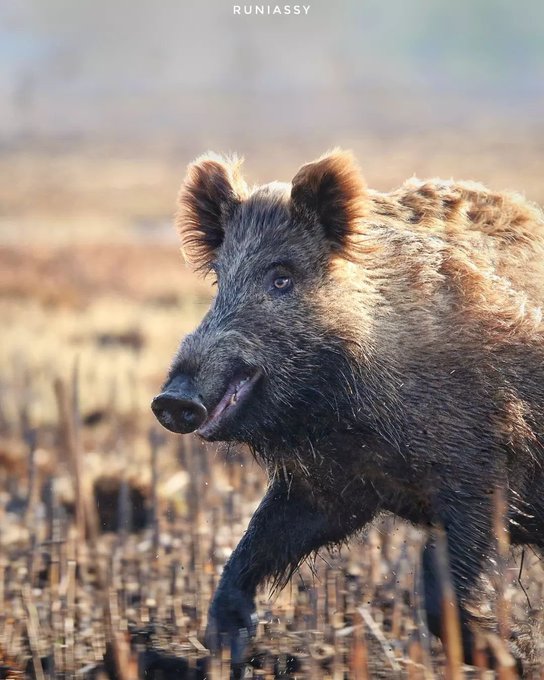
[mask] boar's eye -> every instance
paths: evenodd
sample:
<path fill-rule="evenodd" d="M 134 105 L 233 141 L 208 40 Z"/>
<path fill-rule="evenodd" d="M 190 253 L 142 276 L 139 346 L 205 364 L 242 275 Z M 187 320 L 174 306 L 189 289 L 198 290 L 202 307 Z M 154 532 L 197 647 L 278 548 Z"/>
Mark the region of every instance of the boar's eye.
<path fill-rule="evenodd" d="M 284 294 L 290 291 L 293 286 L 293 281 L 289 273 L 281 270 L 273 270 L 268 273 L 266 284 L 269 293 L 276 296 Z"/>
<path fill-rule="evenodd" d="M 289 277 L 285 276 L 281 276 L 274 279 L 273 284 L 274 288 L 278 290 L 283 290 L 291 286 L 291 280 Z"/>

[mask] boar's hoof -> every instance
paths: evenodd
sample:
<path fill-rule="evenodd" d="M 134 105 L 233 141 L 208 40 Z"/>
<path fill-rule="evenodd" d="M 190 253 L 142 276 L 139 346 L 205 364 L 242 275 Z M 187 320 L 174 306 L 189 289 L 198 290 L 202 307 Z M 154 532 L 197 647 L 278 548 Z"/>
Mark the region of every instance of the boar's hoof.
<path fill-rule="evenodd" d="M 255 606 L 253 598 L 239 588 L 220 586 L 214 597 L 209 611 L 206 635 L 206 644 L 212 653 L 219 651 L 221 647 L 230 646 L 232 664 L 238 664 L 243 663 L 250 638 L 255 635 L 258 620 L 255 611 Z"/>

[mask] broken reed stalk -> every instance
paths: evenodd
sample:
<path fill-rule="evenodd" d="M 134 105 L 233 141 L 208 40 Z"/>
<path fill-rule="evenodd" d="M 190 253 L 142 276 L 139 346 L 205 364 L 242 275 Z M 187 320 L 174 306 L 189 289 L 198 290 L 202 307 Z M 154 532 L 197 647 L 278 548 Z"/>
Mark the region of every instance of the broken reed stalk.
<path fill-rule="evenodd" d="M 59 414 L 59 422 L 64 451 L 67 455 L 74 482 L 75 506 L 75 521 L 77 534 L 81 541 L 85 540 L 86 532 L 85 528 L 86 524 L 85 508 L 82 479 L 81 460 L 79 448 L 79 437 L 76 431 L 77 425 L 74 419 L 73 406 L 77 406 L 77 400 L 72 401 L 67 386 L 61 378 L 56 378 L 54 382 L 54 388 Z M 77 373 L 74 368 L 73 384 L 77 384 Z"/>
<path fill-rule="evenodd" d="M 503 640 L 497 635 L 493 633 L 487 633 L 485 637 L 489 648 L 491 649 L 498 664 L 497 669 L 497 678 L 501 680 L 505 679 L 514 680 L 518 677 L 515 668 L 515 662 L 512 656 L 507 649 Z"/>
<path fill-rule="evenodd" d="M 78 532 L 81 542 L 85 545 L 86 537 L 90 539 L 91 548 L 95 550 L 99 524 L 96 507 L 92 494 L 85 484 L 85 478 L 83 472 L 83 454 L 81 446 L 81 414 L 79 400 L 79 363 L 76 359 L 73 368 L 71 386 L 72 393 L 71 412 L 73 425 L 74 443 L 73 455 L 74 459 L 74 464 L 73 468 L 76 476 L 76 483 L 78 490 L 81 494 L 81 500 L 82 516 L 85 532 L 82 534 Z"/>
<path fill-rule="evenodd" d="M 423 667 L 423 676 L 425 680 L 434 680 L 435 676 L 433 670 L 432 659 L 431 640 L 424 613 L 424 604 L 421 596 L 424 589 L 421 562 L 418 568 L 419 575 L 418 575 L 415 582 L 416 586 L 414 594 L 415 609 L 414 614 L 414 621 L 421 651 L 421 660 Z"/>
<path fill-rule="evenodd" d="M 61 650 L 60 635 L 62 616 L 60 608 L 60 582 L 61 544 L 63 540 L 63 532 L 61 512 L 56 496 L 53 478 L 49 477 L 45 488 L 48 519 L 48 540 L 49 546 L 48 569 L 48 581 L 50 594 L 49 623 L 52 639 L 50 656 L 53 661 L 54 669 L 61 667 Z"/>
<path fill-rule="evenodd" d="M 507 649 L 507 642 L 510 637 L 510 608 L 508 598 L 508 590 L 509 584 L 507 576 L 507 564 L 510 546 L 508 530 L 506 525 L 508 509 L 506 495 L 503 488 L 496 487 L 494 493 L 494 530 L 496 541 L 497 564 L 495 577 L 497 581 L 495 585 L 497 594 L 496 607 L 496 613 L 500 640 L 495 640 L 495 648 L 498 646 L 502 647 L 500 654 L 496 654 L 499 665 L 497 672 L 498 680 L 513 680 L 518 676 L 514 669 L 515 661 Z"/>
<path fill-rule="evenodd" d="M 26 625 L 28 638 L 31 654 L 34 673 L 36 680 L 45 680 L 45 676 L 42 667 L 39 646 L 40 635 L 39 628 L 39 620 L 37 611 L 32 598 L 31 588 L 28 582 L 22 586 L 21 595 L 26 617 L 25 621 Z"/>
<path fill-rule="evenodd" d="M 352 637 L 352 641 L 350 653 L 350 677 L 352 676 L 354 680 L 368 680 L 369 676 L 368 667 L 368 650 L 364 633 L 362 615 L 358 611 L 354 617 L 354 627 Z"/>
<path fill-rule="evenodd" d="M 158 556 L 160 547 L 160 521 L 159 512 L 158 489 L 158 456 L 160 447 L 162 443 L 162 438 L 156 428 L 151 428 L 148 435 L 151 453 L 151 507 L 150 511 L 151 515 L 152 535 L 152 550 L 154 556 Z"/>
<path fill-rule="evenodd" d="M 25 511 L 25 524 L 30 527 L 33 525 L 33 513 L 35 509 L 35 504 L 38 499 L 39 485 L 39 477 L 37 469 L 36 454 L 37 432 L 35 428 L 30 428 L 27 423 L 25 427 L 23 436 L 27 446 L 28 456 L 28 486 L 27 499 Z"/>
<path fill-rule="evenodd" d="M 424 653 L 423 648 L 419 639 L 417 636 L 413 635 L 409 642 L 407 652 L 408 656 L 407 673 L 408 680 L 421 680 L 422 678 L 426 678 L 426 669 L 424 663 Z"/>
<path fill-rule="evenodd" d="M 378 642 L 382 648 L 383 652 L 393 671 L 400 672 L 401 669 L 391 649 L 391 645 L 384 635 L 379 625 L 375 621 L 370 612 L 365 606 L 361 606 L 357 609 L 359 613 L 370 632 Z"/>
<path fill-rule="evenodd" d="M 75 654 L 75 647 L 76 611 L 76 563 L 74 559 L 69 559 L 67 565 L 66 598 L 66 609 L 64 621 L 65 659 L 65 666 L 64 671 L 70 676 L 75 675 L 76 671 Z"/>
<path fill-rule="evenodd" d="M 106 648 L 105 659 L 109 677 L 113 680 L 135 680 L 137 673 L 133 656 L 131 652 L 130 645 L 123 631 L 119 630 L 114 624 L 120 621 L 120 617 L 117 604 L 117 591 L 109 586 L 106 592 L 107 605 L 105 602 L 106 626 Z"/>
<path fill-rule="evenodd" d="M 442 622 L 443 640 L 446 657 L 446 680 L 461 680 L 464 676 L 462 668 L 464 656 L 463 652 L 460 620 L 455 591 L 452 582 L 449 561 L 447 538 L 444 530 L 435 529 L 436 541 L 436 566 L 441 587 L 442 597 Z"/>
<path fill-rule="evenodd" d="M 105 659 L 109 668 L 109 676 L 115 680 L 135 680 L 130 671 L 131 665 L 131 656 L 130 647 L 120 629 L 120 616 L 118 611 L 117 592 L 111 585 L 111 568 L 109 575 L 105 575 L 97 562 L 96 568 L 97 572 L 97 583 L 104 613 L 104 632 L 106 643 Z"/>
<path fill-rule="evenodd" d="M 39 491 L 39 485 L 40 481 L 37 467 L 36 452 L 37 433 L 36 429 L 30 427 L 27 420 L 24 433 L 24 438 L 27 446 L 28 454 L 28 489 L 24 520 L 29 532 L 30 541 L 27 560 L 28 579 L 31 586 L 34 584 L 36 568 L 39 564 L 38 533 L 36 530 L 36 517 L 38 509 Z"/>
<path fill-rule="evenodd" d="M 485 680 L 488 675 L 489 661 L 487 650 L 487 644 L 484 636 L 481 631 L 475 631 L 474 639 L 473 662 L 475 667 L 479 669 L 479 673 L 478 674 L 481 680 Z"/>
<path fill-rule="evenodd" d="M 2 549 L 0 552 L 0 643 L 4 644 L 5 639 L 6 611 L 6 591 L 5 593 L 6 575 L 7 560 Z M 0 542 L 0 548 L 2 547 Z"/>

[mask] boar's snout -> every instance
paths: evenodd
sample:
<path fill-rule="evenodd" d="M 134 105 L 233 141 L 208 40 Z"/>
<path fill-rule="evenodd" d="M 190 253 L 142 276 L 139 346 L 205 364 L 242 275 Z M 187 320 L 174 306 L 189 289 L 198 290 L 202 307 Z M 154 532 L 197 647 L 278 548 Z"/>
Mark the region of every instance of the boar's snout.
<path fill-rule="evenodd" d="M 161 393 L 154 398 L 151 405 L 152 411 L 160 423 L 167 429 L 173 432 L 183 434 L 195 431 L 207 419 L 207 411 L 200 398 L 195 392 L 189 379 L 182 375 L 178 375 L 167 384 Z"/>

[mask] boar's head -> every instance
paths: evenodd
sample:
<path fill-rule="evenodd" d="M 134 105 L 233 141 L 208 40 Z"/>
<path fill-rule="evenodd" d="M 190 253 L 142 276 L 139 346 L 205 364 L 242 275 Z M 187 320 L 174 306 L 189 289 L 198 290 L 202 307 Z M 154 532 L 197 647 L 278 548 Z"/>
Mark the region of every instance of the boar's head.
<path fill-rule="evenodd" d="M 366 191 L 357 165 L 350 154 L 338 150 L 302 167 L 290 184 L 275 183 L 249 188 L 240 174 L 240 161 L 208 155 L 191 164 L 179 195 L 177 222 L 186 259 L 197 269 L 214 277 L 218 292 L 200 326 L 182 341 L 161 393 L 153 401 L 152 408 L 159 421 L 168 429 L 180 433 L 195 431 L 207 440 L 241 441 L 261 450 L 264 442 L 286 443 L 311 429 L 335 426 L 353 406 L 354 372 L 346 347 L 353 340 L 350 325 L 350 287 L 344 287 L 338 269 L 349 265 L 350 237 L 364 216 Z"/>

